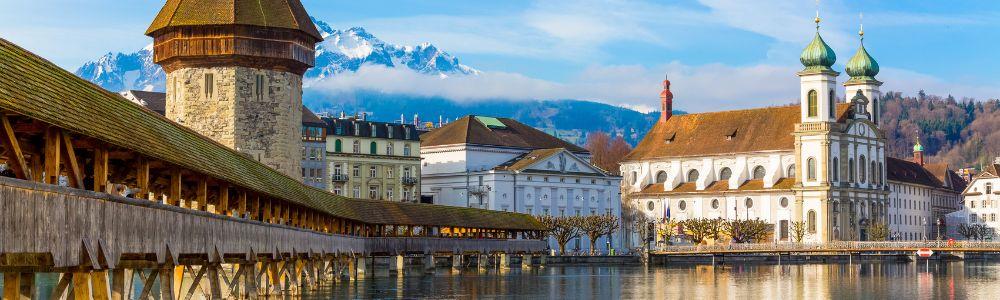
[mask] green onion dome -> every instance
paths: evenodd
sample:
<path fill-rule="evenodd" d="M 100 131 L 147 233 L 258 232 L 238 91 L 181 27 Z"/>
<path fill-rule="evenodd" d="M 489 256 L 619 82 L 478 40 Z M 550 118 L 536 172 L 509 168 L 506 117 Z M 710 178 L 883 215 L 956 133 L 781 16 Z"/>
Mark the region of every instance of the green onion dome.
<path fill-rule="evenodd" d="M 879 74 L 879 65 L 875 60 L 866 50 L 862 43 L 855 55 L 847 63 L 845 70 L 851 76 L 850 80 L 875 80 L 875 75 Z"/>
<path fill-rule="evenodd" d="M 832 48 L 823 40 L 818 31 L 815 36 L 815 37 L 803 51 L 800 57 L 800 62 L 805 66 L 805 70 L 810 71 L 817 70 L 833 70 L 830 68 L 836 61 L 836 55 Z"/>
<path fill-rule="evenodd" d="M 913 147 L 913 151 L 916 152 L 923 152 L 924 148 L 923 147 L 918 140 L 917 142 Z"/>

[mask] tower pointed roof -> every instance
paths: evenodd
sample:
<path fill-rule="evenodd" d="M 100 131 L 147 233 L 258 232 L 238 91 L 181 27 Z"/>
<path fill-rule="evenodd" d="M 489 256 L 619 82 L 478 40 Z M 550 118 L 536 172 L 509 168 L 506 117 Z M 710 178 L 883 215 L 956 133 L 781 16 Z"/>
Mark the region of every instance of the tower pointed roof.
<path fill-rule="evenodd" d="M 803 51 L 800 57 L 800 61 L 805 68 L 805 71 L 812 71 L 833 70 L 830 68 L 836 61 L 836 55 L 832 48 L 824 41 L 820 34 L 819 28 L 820 19 L 817 12 L 817 17 L 815 18 L 816 28 L 816 33 L 814 38 L 806 47 Z"/>
<path fill-rule="evenodd" d="M 305 9 L 299 0 L 168 0 L 147 30 L 146 35 L 153 36 L 154 32 L 168 27 L 181 26 L 243 25 L 290 29 L 301 31 L 318 40 L 322 40 L 322 37 L 311 20 Z"/>
<path fill-rule="evenodd" d="M 875 77 L 879 72 L 879 65 L 872 56 L 868 53 L 863 44 L 864 33 L 863 28 L 859 32 L 860 40 L 860 44 L 859 48 L 853 57 L 847 63 L 845 70 L 850 76 L 849 81 L 853 82 L 860 81 L 875 81 Z"/>

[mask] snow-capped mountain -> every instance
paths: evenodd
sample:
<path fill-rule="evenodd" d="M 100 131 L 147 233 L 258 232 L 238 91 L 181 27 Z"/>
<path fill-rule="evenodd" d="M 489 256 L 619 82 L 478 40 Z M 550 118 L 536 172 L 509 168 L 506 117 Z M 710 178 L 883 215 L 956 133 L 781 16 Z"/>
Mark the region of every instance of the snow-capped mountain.
<path fill-rule="evenodd" d="M 314 19 L 313 20 L 325 40 L 317 45 L 315 65 L 305 75 L 307 80 L 316 80 L 330 77 L 340 73 L 357 71 L 362 65 L 369 64 L 380 65 L 391 68 L 406 68 L 425 74 L 443 77 L 455 76 L 478 75 L 480 71 L 460 63 L 457 58 L 426 42 L 416 46 L 400 46 L 382 41 L 361 27 L 356 27 L 341 31 L 333 29 L 327 23 Z M 109 53 L 96 60 L 82 65 L 75 73 L 79 76 L 112 91 L 134 90 L 165 91 L 165 74 L 159 66 L 153 63 L 151 45 L 132 53 Z"/>
<path fill-rule="evenodd" d="M 153 63 L 152 44 L 138 51 L 126 54 L 122 53 L 108 53 L 97 60 L 86 63 L 76 70 L 75 74 L 112 91 L 133 90 L 142 90 L 146 91 L 163 90 L 165 81 L 165 74 L 159 66 Z"/>
<path fill-rule="evenodd" d="M 316 66 L 306 73 L 307 77 L 319 79 L 324 78 L 346 71 L 355 71 L 365 64 L 372 64 L 390 67 L 405 67 L 421 73 L 441 76 L 460 75 L 475 75 L 481 72 L 468 66 L 461 64 L 457 58 L 428 43 L 423 43 L 416 46 L 401 46 L 384 42 L 360 27 L 351 28 L 344 31 L 333 29 L 327 23 L 314 19 L 313 20 L 325 40 L 317 46 L 316 59 Z"/>

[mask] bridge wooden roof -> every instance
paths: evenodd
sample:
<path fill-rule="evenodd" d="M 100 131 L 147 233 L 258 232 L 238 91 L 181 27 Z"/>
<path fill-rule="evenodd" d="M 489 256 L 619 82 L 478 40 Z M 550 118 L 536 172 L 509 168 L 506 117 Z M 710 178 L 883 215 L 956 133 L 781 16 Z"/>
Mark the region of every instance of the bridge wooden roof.
<path fill-rule="evenodd" d="M 4 39 L 0 39 L 0 109 L 17 113 L 46 123 L 197 172 L 273 197 L 322 211 L 338 217 L 370 224 L 421 225 L 518 230 L 542 230 L 542 225 L 529 215 L 459 207 L 351 199 L 308 186 L 172 121 L 84 80 L 40 57 Z"/>

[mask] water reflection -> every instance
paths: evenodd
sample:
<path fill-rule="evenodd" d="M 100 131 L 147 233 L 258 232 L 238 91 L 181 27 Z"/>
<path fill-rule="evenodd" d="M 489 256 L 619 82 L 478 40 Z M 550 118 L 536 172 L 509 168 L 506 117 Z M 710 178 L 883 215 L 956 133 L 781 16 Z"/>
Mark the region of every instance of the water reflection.
<path fill-rule="evenodd" d="M 441 270 L 427 275 L 372 277 L 356 282 L 345 281 L 325 286 L 319 291 L 305 295 L 305 299 L 359 298 L 396 299 L 400 298 L 461 299 L 486 299 L 499 298 L 530 299 L 534 298 L 551 299 L 851 299 L 950 299 L 983 298 L 1000 292 L 1000 264 L 984 262 L 920 263 L 769 265 L 723 265 L 717 266 L 697 265 L 646 267 L 638 266 L 550 266 L 528 270 L 513 269 L 502 273 L 492 270 L 483 272 L 475 269 Z"/>

